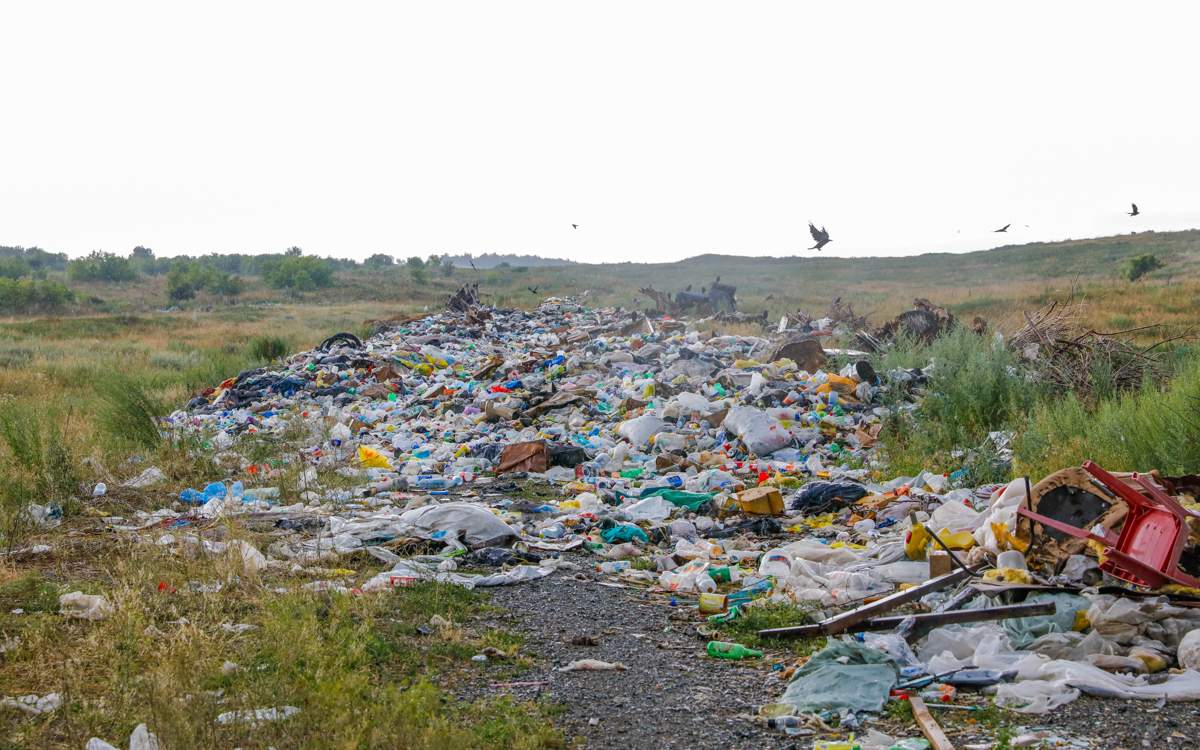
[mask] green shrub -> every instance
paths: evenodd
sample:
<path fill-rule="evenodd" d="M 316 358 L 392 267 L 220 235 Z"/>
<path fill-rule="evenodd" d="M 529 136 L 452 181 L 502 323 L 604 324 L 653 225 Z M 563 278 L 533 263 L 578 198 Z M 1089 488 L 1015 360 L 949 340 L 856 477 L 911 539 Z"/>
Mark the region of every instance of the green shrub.
<path fill-rule="evenodd" d="M 1141 254 L 1127 259 L 1123 269 L 1123 274 L 1127 280 L 1132 282 L 1138 280 L 1147 274 L 1164 266 L 1163 261 L 1153 254 Z"/>
<path fill-rule="evenodd" d="M 17 279 L 31 274 L 31 269 L 27 261 L 22 258 L 12 257 L 0 258 L 0 278 L 13 279 Z"/>
<path fill-rule="evenodd" d="M 204 262 L 184 259 L 175 261 L 167 274 L 167 294 L 170 301 L 182 301 L 193 299 L 199 291 L 206 290 L 213 294 L 225 297 L 233 297 L 241 294 L 244 289 L 243 281 L 229 273 L 223 272 Z"/>
<path fill-rule="evenodd" d="M 262 272 L 264 280 L 273 288 L 300 292 L 330 287 L 334 283 L 332 266 L 326 261 L 320 258 L 295 254 L 264 259 Z"/>
<path fill-rule="evenodd" d="M 285 357 L 291 350 L 290 344 L 285 338 L 276 336 L 262 336 L 254 339 L 251 343 L 249 349 L 251 356 L 256 360 L 268 362 Z"/>
<path fill-rule="evenodd" d="M 1015 355 L 999 341 L 959 328 L 924 347 L 908 347 L 884 358 L 884 365 L 909 366 L 922 361 L 930 365 L 927 393 L 916 408 L 909 411 L 895 410 L 884 431 L 884 453 L 893 470 L 911 474 L 923 469 L 950 471 L 961 467 L 964 459 L 953 452 L 980 447 L 990 432 L 1009 429 L 1037 403 L 1042 389 L 1024 380 Z M 987 457 L 979 457 L 976 473 L 995 479 L 995 472 L 984 468 L 993 464 Z"/>
<path fill-rule="evenodd" d="M 100 251 L 94 251 L 86 257 L 68 262 L 67 270 L 68 278 L 78 281 L 117 282 L 133 281 L 137 276 L 137 270 L 129 259 L 118 256 L 112 253 Z"/>
<path fill-rule="evenodd" d="M 109 373 L 96 377 L 96 390 L 100 397 L 100 404 L 97 417 L 99 426 L 116 444 L 152 450 L 162 444 L 162 436 L 159 429 L 158 419 L 166 410 L 163 404 L 139 381 L 118 373 Z"/>
<path fill-rule="evenodd" d="M 73 292 L 58 282 L 26 279 L 12 279 L 0 277 L 0 312 L 9 313 L 49 312 L 54 311 L 75 300 L 75 296 Z"/>

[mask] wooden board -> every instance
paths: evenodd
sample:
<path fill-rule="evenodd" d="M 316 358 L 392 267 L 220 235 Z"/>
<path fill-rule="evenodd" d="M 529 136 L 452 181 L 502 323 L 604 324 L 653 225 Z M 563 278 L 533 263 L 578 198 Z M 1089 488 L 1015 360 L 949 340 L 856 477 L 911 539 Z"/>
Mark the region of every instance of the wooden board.
<path fill-rule="evenodd" d="M 931 745 L 933 750 L 954 750 L 953 746 L 920 697 L 914 695 L 909 698 L 914 718 L 922 732 Z"/>

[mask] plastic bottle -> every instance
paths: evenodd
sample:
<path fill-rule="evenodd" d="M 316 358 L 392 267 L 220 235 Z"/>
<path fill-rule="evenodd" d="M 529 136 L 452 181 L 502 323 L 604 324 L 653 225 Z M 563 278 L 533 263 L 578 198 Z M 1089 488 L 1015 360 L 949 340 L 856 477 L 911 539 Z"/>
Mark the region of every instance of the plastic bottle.
<path fill-rule="evenodd" d="M 708 572 L 711 578 L 718 583 L 728 583 L 741 581 L 741 571 L 735 566 L 711 567 Z"/>
<path fill-rule="evenodd" d="M 627 560 L 621 560 L 617 561 L 610 561 L 599 564 L 597 567 L 600 572 L 609 573 L 618 573 L 631 568 L 631 563 Z"/>
<path fill-rule="evenodd" d="M 463 477 L 459 476 L 449 478 L 436 475 L 420 475 L 408 480 L 409 489 L 435 490 L 442 490 L 461 485 L 463 482 Z"/>
<path fill-rule="evenodd" d="M 745 604 L 759 597 L 770 593 L 773 588 L 773 582 L 770 578 L 765 578 L 754 582 L 733 593 L 728 595 L 727 602 L 730 607 Z"/>
<path fill-rule="evenodd" d="M 752 649 L 737 643 L 718 641 L 709 641 L 705 649 L 710 657 L 731 660 L 740 660 L 748 658 L 758 658 L 763 656 L 763 652 Z"/>
<path fill-rule="evenodd" d="M 767 719 L 766 724 L 768 728 L 782 731 L 788 734 L 796 734 L 807 727 L 807 723 L 802 717 L 794 716 L 780 716 Z"/>

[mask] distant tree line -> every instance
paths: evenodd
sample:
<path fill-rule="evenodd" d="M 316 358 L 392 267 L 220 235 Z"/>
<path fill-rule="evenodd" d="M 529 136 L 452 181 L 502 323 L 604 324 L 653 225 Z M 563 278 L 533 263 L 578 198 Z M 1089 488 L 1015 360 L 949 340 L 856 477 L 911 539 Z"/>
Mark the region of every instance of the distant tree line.
<path fill-rule="evenodd" d="M 202 292 L 229 300 L 245 292 L 247 277 L 255 277 L 272 289 L 298 294 L 334 286 L 335 274 L 359 272 L 404 274 L 420 286 L 436 276 L 451 277 L 459 267 L 474 265 L 480 269 L 510 267 L 508 260 L 519 266 L 542 266 L 563 265 L 568 262 L 525 255 L 516 256 L 487 253 L 479 256 L 436 254 L 426 259 L 416 256 L 404 258 L 376 252 L 360 262 L 350 259 L 306 255 L 300 247 L 293 246 L 279 253 L 252 254 L 238 253 L 158 257 L 150 247 L 137 246 L 126 256 L 98 249 L 81 258 L 69 259 L 65 253 L 51 253 L 37 247 L 0 246 L 0 281 L 7 282 L 0 290 L 0 310 L 27 309 L 49 310 L 75 300 L 75 294 L 58 280 L 64 277 L 68 282 L 113 284 L 130 283 L 142 277 L 165 277 L 168 301 L 179 302 L 193 299 Z M 48 273 L 62 274 L 49 281 Z"/>

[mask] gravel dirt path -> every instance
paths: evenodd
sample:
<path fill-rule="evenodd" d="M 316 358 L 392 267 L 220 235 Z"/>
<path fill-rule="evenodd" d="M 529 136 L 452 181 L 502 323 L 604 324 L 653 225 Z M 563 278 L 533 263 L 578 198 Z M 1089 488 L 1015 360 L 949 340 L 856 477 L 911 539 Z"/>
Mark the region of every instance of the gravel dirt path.
<path fill-rule="evenodd" d="M 493 592 L 493 603 L 508 611 L 500 624 L 525 633 L 528 652 L 536 656 L 538 666 L 515 681 L 543 683 L 500 688 L 521 699 L 547 699 L 564 707 L 559 723 L 567 736 L 581 739 L 587 747 L 668 748 L 809 747 L 812 739 L 802 741 L 768 730 L 750 718 L 758 706 L 778 696 L 782 685 L 772 677 L 768 662 L 719 662 L 704 655 L 705 638 L 696 632 L 696 616 L 690 607 L 670 607 L 664 596 L 604 585 L 586 572 L 582 581 L 565 572 L 524 585 L 500 588 Z M 628 665 L 627 671 L 563 672 L 556 670 L 574 660 L 588 658 Z M 597 645 L 574 645 L 589 635 Z"/>
<path fill-rule="evenodd" d="M 700 622 L 690 602 L 674 608 L 663 594 L 610 586 L 600 574 L 561 572 L 530 583 L 492 589 L 492 603 L 503 610 L 491 624 L 523 633 L 526 641 L 524 652 L 535 659 L 535 667 L 496 687 L 475 683 L 458 687 L 464 699 L 505 692 L 521 700 L 546 700 L 564 708 L 557 722 L 567 737 L 586 748 L 811 748 L 815 739 L 833 739 L 837 736 L 790 736 L 768 729 L 752 718 L 759 706 L 776 700 L 785 687 L 771 669 L 772 659 L 728 663 L 708 658 L 703 649 L 708 639 L 696 631 Z M 1111 750 L 1200 747 L 1195 704 L 1124 701 L 1086 696 L 1045 716 L 1004 714 L 1014 735 L 1041 731 L 1070 741 L 1065 747 Z M 957 747 L 992 747 L 994 729 L 949 720 L 946 727 Z M 562 672 L 557 669 L 579 658 L 625 663 L 627 671 Z M 882 716 L 867 725 L 900 736 L 916 736 L 916 730 Z"/>

